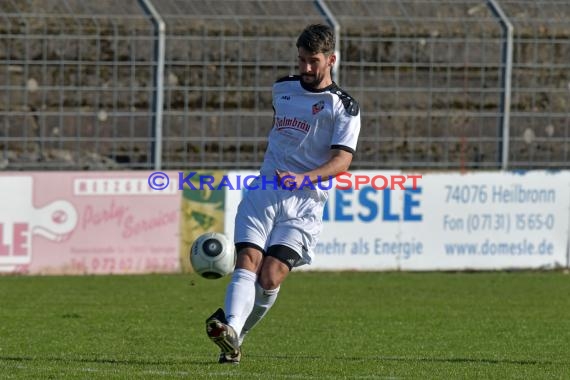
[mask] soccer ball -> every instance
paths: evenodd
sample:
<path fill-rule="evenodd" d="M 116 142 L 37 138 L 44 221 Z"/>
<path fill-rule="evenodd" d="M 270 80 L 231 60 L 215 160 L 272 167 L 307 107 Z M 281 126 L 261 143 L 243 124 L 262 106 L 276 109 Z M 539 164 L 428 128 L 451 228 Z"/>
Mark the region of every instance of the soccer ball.
<path fill-rule="evenodd" d="M 233 271 L 236 260 L 234 245 L 224 234 L 216 232 L 209 232 L 201 235 L 194 241 L 190 250 L 190 261 L 195 272 L 201 276 L 208 279 L 218 279 L 227 275 Z"/>

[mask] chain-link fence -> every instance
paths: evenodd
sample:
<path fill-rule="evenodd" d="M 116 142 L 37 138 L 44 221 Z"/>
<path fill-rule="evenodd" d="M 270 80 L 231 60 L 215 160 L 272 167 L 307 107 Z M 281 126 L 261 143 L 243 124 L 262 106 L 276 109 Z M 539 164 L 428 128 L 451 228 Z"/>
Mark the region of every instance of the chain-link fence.
<path fill-rule="evenodd" d="M 152 126 L 150 122 L 152 115 L 151 100 L 153 95 L 152 80 L 155 63 L 153 59 L 153 42 L 155 30 L 136 2 L 119 2 L 104 0 L 93 2 L 73 0 L 2 0 L 0 4 L 1 24 L 0 35 L 0 133 L 1 165 L 10 169 L 111 169 L 123 166 L 134 167 L 146 167 L 151 164 L 148 153 L 151 146 Z"/>
<path fill-rule="evenodd" d="M 570 168 L 570 2 L 563 0 L 543 1 L 519 1 L 507 0 L 502 2 L 505 10 L 509 16 L 514 28 L 514 57 L 512 83 L 511 138 L 509 159 L 511 167 L 539 167 Z"/>
<path fill-rule="evenodd" d="M 569 118 L 570 90 L 570 3 L 563 1 L 388 0 L 258 1 L 137 0 L 87 2 L 83 0 L 2 0 L 0 6 L 3 20 L 0 33 L 0 167 L 7 169 L 151 169 L 158 164 L 167 169 L 194 168 L 256 168 L 261 161 L 272 120 L 271 85 L 279 77 L 296 72 L 295 38 L 306 24 L 317 22 L 335 24 L 339 33 L 340 69 L 334 74 L 340 85 L 361 102 L 363 131 L 352 168 L 497 169 L 507 164 L 509 168 L 568 168 L 570 144 Z M 508 42 L 512 42 L 512 66 L 508 66 Z M 512 25 L 512 41 L 508 41 L 507 24 Z"/>

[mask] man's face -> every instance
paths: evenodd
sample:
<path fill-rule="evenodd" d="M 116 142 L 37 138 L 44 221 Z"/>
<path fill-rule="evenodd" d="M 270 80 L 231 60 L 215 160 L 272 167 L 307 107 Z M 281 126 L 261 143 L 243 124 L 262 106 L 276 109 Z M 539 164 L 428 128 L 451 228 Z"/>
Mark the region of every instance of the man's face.
<path fill-rule="evenodd" d="M 331 68 L 336 59 L 335 55 L 326 56 L 322 53 L 314 54 L 309 52 L 301 47 L 298 50 L 298 60 L 299 74 L 301 75 L 301 79 L 304 84 L 315 89 L 321 89 L 327 87 L 332 83 L 331 72 Z"/>

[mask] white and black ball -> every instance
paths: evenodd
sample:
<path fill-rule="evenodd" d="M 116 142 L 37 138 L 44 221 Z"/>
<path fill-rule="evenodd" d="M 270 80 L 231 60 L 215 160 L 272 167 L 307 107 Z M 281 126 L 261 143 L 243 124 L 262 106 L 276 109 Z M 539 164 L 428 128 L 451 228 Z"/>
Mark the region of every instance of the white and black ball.
<path fill-rule="evenodd" d="M 190 261 L 195 272 L 201 276 L 208 279 L 219 279 L 229 274 L 234 270 L 236 259 L 234 245 L 224 234 L 217 232 L 210 232 L 200 235 L 193 243 L 190 250 Z"/>

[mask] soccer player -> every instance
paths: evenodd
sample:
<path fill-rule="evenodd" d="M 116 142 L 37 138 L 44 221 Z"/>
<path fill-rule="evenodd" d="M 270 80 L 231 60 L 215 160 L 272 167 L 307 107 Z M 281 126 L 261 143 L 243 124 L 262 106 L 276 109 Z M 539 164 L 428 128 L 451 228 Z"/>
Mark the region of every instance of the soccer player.
<path fill-rule="evenodd" d="M 248 191 L 239 205 L 236 217 L 234 238 L 237 255 L 236 266 L 226 292 L 224 309 L 219 309 L 206 320 L 206 331 L 211 340 L 221 349 L 219 363 L 239 363 L 241 356 L 241 346 L 245 336 L 267 313 L 275 302 L 282 283 L 294 267 L 311 263 L 318 237 L 321 231 L 323 208 L 329 194 L 318 183 L 348 170 L 355 151 L 360 130 L 360 112 L 358 102 L 333 82 L 331 72 L 336 61 L 334 32 L 326 25 L 308 25 L 297 38 L 299 75 L 285 77 L 276 81 L 272 92 L 274 113 L 273 126 L 268 139 L 268 145 L 260 171 L 260 175 L 250 187 L 258 189 Z"/>

